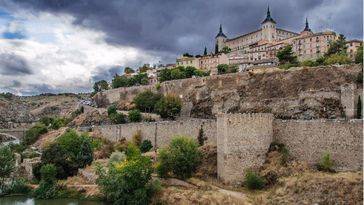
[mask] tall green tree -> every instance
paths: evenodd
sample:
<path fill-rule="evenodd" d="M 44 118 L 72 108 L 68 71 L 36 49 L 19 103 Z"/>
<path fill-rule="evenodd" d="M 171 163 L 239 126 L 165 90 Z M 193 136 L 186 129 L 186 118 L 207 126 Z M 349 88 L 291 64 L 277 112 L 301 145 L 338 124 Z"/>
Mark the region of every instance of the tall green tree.
<path fill-rule="evenodd" d="M 15 157 L 11 150 L 8 146 L 2 146 L 4 147 L 0 147 L 0 194 L 4 192 L 6 188 L 5 180 L 10 177 L 10 174 L 14 171 L 15 167 Z"/>
<path fill-rule="evenodd" d="M 328 50 L 325 54 L 325 56 L 329 56 L 335 54 L 347 55 L 346 54 L 347 47 L 346 44 L 346 39 L 344 35 L 342 34 L 340 34 L 337 40 L 330 42 L 330 44 Z"/>
<path fill-rule="evenodd" d="M 298 63 L 297 56 L 295 56 L 292 50 L 292 46 L 290 45 L 286 45 L 282 50 L 278 51 L 276 56 L 279 60 L 279 63 L 282 64 L 290 63 L 291 64 L 296 64 Z"/>
<path fill-rule="evenodd" d="M 204 52 L 204 56 L 208 55 L 207 54 L 207 49 L 205 45 Z"/>

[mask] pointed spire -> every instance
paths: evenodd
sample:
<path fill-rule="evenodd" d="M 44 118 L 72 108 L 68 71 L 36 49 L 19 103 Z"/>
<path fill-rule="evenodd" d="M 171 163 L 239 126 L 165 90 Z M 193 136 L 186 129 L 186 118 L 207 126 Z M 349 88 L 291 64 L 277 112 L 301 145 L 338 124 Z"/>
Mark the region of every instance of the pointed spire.
<path fill-rule="evenodd" d="M 225 34 L 224 34 L 222 30 L 222 26 L 220 23 L 219 32 L 216 37 L 217 38 L 218 37 L 222 37 L 227 38 Z"/>
<path fill-rule="evenodd" d="M 267 10 L 267 14 L 265 20 L 261 23 L 263 24 L 270 21 L 271 22 L 276 23 L 271 16 L 270 12 L 270 8 L 268 4 Z"/>
<path fill-rule="evenodd" d="M 311 32 L 311 28 L 310 30 L 309 25 L 307 17 L 306 18 L 305 27 L 303 31 L 307 31 Z"/>
<path fill-rule="evenodd" d="M 204 51 L 204 55 L 207 55 L 207 49 L 205 45 Z"/>

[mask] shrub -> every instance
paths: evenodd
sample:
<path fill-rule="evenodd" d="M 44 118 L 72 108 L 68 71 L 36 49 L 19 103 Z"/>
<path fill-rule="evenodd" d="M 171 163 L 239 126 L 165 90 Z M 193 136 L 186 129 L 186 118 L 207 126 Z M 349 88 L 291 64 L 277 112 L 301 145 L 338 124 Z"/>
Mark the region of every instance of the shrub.
<path fill-rule="evenodd" d="M 218 74 L 223 74 L 227 73 L 228 69 L 228 65 L 226 64 L 220 64 L 217 66 Z"/>
<path fill-rule="evenodd" d="M 270 144 L 269 151 L 278 151 L 281 155 L 281 164 L 285 166 L 286 166 L 289 159 L 290 153 L 289 155 L 289 151 L 283 143 L 279 143 L 279 142 L 274 141 Z"/>
<path fill-rule="evenodd" d="M 25 179 L 19 178 L 11 181 L 10 186 L 9 186 L 7 191 L 6 192 L 10 194 L 27 194 L 31 192 L 31 188 L 27 185 L 27 181 Z"/>
<path fill-rule="evenodd" d="M 247 188 L 253 190 L 260 189 L 264 188 L 265 182 L 264 178 L 263 178 L 256 173 L 252 171 L 248 170 L 245 175 L 245 178 L 244 183 Z"/>
<path fill-rule="evenodd" d="M 298 65 L 297 56 L 295 56 L 293 50 L 292 52 L 292 47 L 291 45 L 287 45 L 282 49 L 277 52 L 276 56 L 279 60 L 279 62 L 281 65 L 284 64 L 293 65 Z"/>
<path fill-rule="evenodd" d="M 101 191 L 105 196 L 107 201 L 111 202 L 114 204 L 148 204 L 155 190 L 150 184 L 151 176 L 153 170 L 151 161 L 148 157 L 139 156 L 139 157 L 123 161 L 110 166 L 108 171 L 99 167 L 97 171 L 99 177 L 98 178 L 97 183 L 100 187 Z"/>
<path fill-rule="evenodd" d="M 334 168 L 333 170 L 334 163 L 332 159 L 331 160 L 331 155 L 328 153 L 324 153 L 322 157 L 320 162 L 317 165 L 318 170 L 320 171 L 331 172 L 335 172 Z"/>
<path fill-rule="evenodd" d="M 186 137 L 179 136 L 172 139 L 172 140 L 168 148 L 161 149 L 158 154 L 158 160 L 159 164 L 158 165 L 157 170 L 161 177 L 166 176 L 170 171 L 177 177 L 183 179 L 191 177 L 196 168 L 199 164 L 201 155 L 198 149 L 198 145 L 193 139 Z"/>
<path fill-rule="evenodd" d="M 355 56 L 355 63 L 359 63 L 363 64 L 363 45 L 361 45 L 358 49 Z"/>
<path fill-rule="evenodd" d="M 22 142 L 23 143 L 26 145 L 30 145 L 34 143 L 39 139 L 40 135 L 47 133 L 48 131 L 47 127 L 43 124 L 42 123 L 38 123 L 32 127 L 25 132 L 25 135 Z"/>
<path fill-rule="evenodd" d="M 153 148 L 152 143 L 150 140 L 143 140 L 143 141 L 140 146 L 140 149 L 142 153 L 144 153 L 149 151 Z"/>
<path fill-rule="evenodd" d="M 117 151 L 116 151 L 112 153 L 109 159 L 109 163 L 110 165 L 114 163 L 118 163 L 123 161 L 126 160 L 126 156 L 125 153 Z"/>
<path fill-rule="evenodd" d="M 137 157 L 141 156 L 141 152 L 138 147 L 137 145 L 136 147 L 136 145 L 132 143 L 128 143 L 128 144 L 127 148 L 125 152 L 127 159 L 137 158 Z"/>
<path fill-rule="evenodd" d="M 123 138 L 117 142 L 114 146 L 114 150 L 120 151 L 121 152 L 125 152 L 127 148 L 128 144 L 128 143 L 125 138 Z"/>
<path fill-rule="evenodd" d="M 77 174 L 78 168 L 83 168 L 87 165 L 91 164 L 93 160 L 93 151 L 90 137 L 84 134 L 78 135 L 74 130 L 70 130 L 65 133 L 58 138 L 55 143 L 51 144 L 43 150 L 41 160 L 42 165 L 47 164 L 52 164 L 56 167 L 57 171 L 57 178 L 62 179 Z"/>
<path fill-rule="evenodd" d="M 288 70 L 289 68 L 297 66 L 297 64 L 287 63 L 279 65 L 279 68 L 284 70 Z"/>
<path fill-rule="evenodd" d="M 132 141 L 136 146 L 140 146 L 142 141 L 141 131 L 139 130 L 133 135 L 132 140 Z"/>
<path fill-rule="evenodd" d="M 15 167 L 15 157 L 11 150 L 8 146 L 2 146 L 4 147 L 0 147 L 0 193 L 7 188 L 4 182 L 6 178 L 10 177 L 10 175 L 14 169 Z"/>
<path fill-rule="evenodd" d="M 357 119 L 361 119 L 362 117 L 362 102 L 360 96 L 358 96 L 357 108 L 357 112 L 356 116 L 357 114 Z"/>
<path fill-rule="evenodd" d="M 113 115 L 111 114 L 116 114 L 117 113 L 117 109 L 115 105 L 112 105 L 108 107 L 107 110 L 108 116 Z"/>
<path fill-rule="evenodd" d="M 109 115 L 109 118 L 113 123 L 118 124 L 122 124 L 126 123 L 126 116 L 124 114 L 120 113 L 111 113 L 113 114 Z"/>
<path fill-rule="evenodd" d="M 62 118 L 54 117 L 44 117 L 39 121 L 43 124 L 52 129 L 56 130 L 66 125 L 66 119 Z"/>
<path fill-rule="evenodd" d="M 175 117 L 179 115 L 180 112 L 182 107 L 182 103 L 180 99 L 176 96 L 169 94 L 161 99 L 155 106 L 155 110 L 162 118 L 175 119 Z"/>
<path fill-rule="evenodd" d="M 144 112 L 154 112 L 154 105 L 163 97 L 161 94 L 155 93 L 149 90 L 148 90 L 138 94 L 133 100 L 134 105 L 135 103 L 136 108 Z M 160 88 L 160 83 L 159 86 Z"/>
<path fill-rule="evenodd" d="M 41 181 L 38 187 L 34 192 L 34 194 L 35 198 L 40 199 L 49 199 L 56 198 L 57 196 L 57 190 L 56 177 L 57 171 L 56 167 L 52 164 L 47 164 L 42 166 L 40 170 L 41 176 Z"/>
<path fill-rule="evenodd" d="M 302 62 L 301 65 L 311 67 L 318 66 L 318 63 L 315 61 L 310 60 L 306 60 Z"/>
<path fill-rule="evenodd" d="M 140 111 L 136 109 L 129 111 L 128 114 L 128 118 L 130 122 L 139 122 L 143 119 L 142 118 Z"/>
<path fill-rule="evenodd" d="M 345 55 L 343 54 L 334 54 L 330 55 L 325 61 L 326 66 L 327 65 L 336 64 L 346 64 L 351 63 L 351 59 Z"/>

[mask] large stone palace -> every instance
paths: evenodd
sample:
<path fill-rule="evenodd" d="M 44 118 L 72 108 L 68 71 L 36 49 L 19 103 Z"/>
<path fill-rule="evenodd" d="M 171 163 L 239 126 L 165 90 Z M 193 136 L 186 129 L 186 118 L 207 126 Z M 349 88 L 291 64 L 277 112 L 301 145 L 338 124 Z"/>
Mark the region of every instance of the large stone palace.
<path fill-rule="evenodd" d="M 338 35 L 332 31 L 326 31 L 314 33 L 310 28 L 307 18 L 303 30 L 299 33 L 278 28 L 276 22 L 272 17 L 268 6 L 266 17 L 262 22 L 259 29 L 233 38 L 229 38 L 224 34 L 221 24 L 218 33 L 215 38 L 215 52 L 210 54 L 206 53 L 202 56 L 195 57 L 191 56 L 182 56 L 176 60 L 176 65 L 187 66 L 192 66 L 206 70 L 210 70 L 212 75 L 216 73 L 216 68 L 218 64 L 233 64 L 238 65 L 241 71 L 253 66 L 267 66 L 276 65 L 278 61 L 276 57 L 277 51 L 288 45 L 292 46 L 294 52 L 300 61 L 307 60 L 312 60 L 321 56 L 328 50 L 330 42 L 337 39 Z M 362 42 L 357 40 L 353 40 L 347 42 L 349 56 L 353 58 L 356 51 Z M 222 52 L 226 49 L 231 52 Z"/>

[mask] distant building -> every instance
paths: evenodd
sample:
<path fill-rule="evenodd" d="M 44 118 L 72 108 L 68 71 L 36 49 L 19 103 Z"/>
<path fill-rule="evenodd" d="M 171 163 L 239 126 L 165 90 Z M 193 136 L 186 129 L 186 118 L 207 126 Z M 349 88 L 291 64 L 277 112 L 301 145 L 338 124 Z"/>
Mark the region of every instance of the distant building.
<path fill-rule="evenodd" d="M 198 58 L 194 57 L 182 57 L 177 60 L 177 65 L 186 66 L 193 66 L 201 69 L 210 70 L 213 75 L 218 64 L 235 64 L 239 66 L 239 70 L 242 71 L 253 66 L 273 66 L 278 64 L 278 60 L 276 57 L 277 52 L 284 47 L 291 44 L 293 51 L 300 61 L 316 59 L 327 52 L 330 43 L 338 38 L 335 32 L 330 31 L 326 31 L 314 33 L 310 28 L 308 20 L 306 19 L 303 30 L 299 33 L 287 30 L 281 28 L 277 28 L 277 24 L 271 15 L 270 8 L 268 7 L 265 19 L 261 23 L 260 28 L 254 31 L 232 38 L 228 38 L 223 31 L 222 25 L 220 25 L 218 33 L 215 38 L 215 54 L 205 55 Z M 354 58 L 356 51 L 363 42 L 356 40 L 352 40 L 347 42 L 349 57 Z M 226 54 L 222 53 L 224 46 L 232 50 Z"/>

